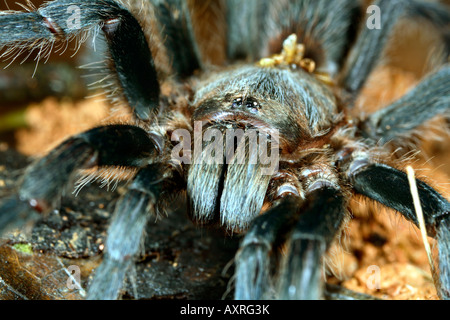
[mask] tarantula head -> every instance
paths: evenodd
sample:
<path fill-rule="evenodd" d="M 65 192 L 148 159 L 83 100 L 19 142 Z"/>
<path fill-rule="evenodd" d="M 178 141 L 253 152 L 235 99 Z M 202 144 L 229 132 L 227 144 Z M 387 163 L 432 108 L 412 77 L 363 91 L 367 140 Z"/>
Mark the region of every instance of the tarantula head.
<path fill-rule="evenodd" d="M 328 133 L 337 119 L 338 112 L 335 97 L 328 88 L 306 72 L 289 68 L 267 68 L 256 66 L 246 66 L 226 71 L 221 75 L 207 80 L 205 85 L 197 90 L 194 106 L 193 118 L 194 124 L 194 154 L 188 175 L 188 191 L 193 219 L 203 223 L 219 222 L 223 226 L 234 231 L 246 229 L 255 216 L 260 213 L 270 181 L 279 168 L 279 162 L 295 153 L 309 142 Z"/>

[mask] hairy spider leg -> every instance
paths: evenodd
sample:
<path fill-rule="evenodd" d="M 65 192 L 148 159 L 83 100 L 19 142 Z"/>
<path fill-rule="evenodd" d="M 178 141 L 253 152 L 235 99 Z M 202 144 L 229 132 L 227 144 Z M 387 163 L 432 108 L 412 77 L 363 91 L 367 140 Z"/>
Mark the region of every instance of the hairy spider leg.
<path fill-rule="evenodd" d="M 299 196 L 289 195 L 277 201 L 269 211 L 258 217 L 254 220 L 241 243 L 240 248 L 236 256 L 235 289 L 235 299 L 242 300 L 255 300 L 271 298 L 273 283 L 271 265 L 274 261 L 272 253 L 277 251 L 279 245 L 285 241 L 284 235 L 288 232 L 297 219 L 303 201 Z"/>
<path fill-rule="evenodd" d="M 93 279 L 89 286 L 87 300 L 113 300 L 118 298 L 125 278 L 130 266 L 135 262 L 136 257 L 140 251 L 145 227 L 150 216 L 156 217 L 156 205 L 162 194 L 168 185 L 167 181 L 170 177 L 172 172 L 159 164 L 154 164 L 141 169 L 128 189 L 126 193 L 119 200 L 116 206 L 113 218 L 107 232 L 106 250 L 101 265 L 95 270 L 95 274 Z"/>
<path fill-rule="evenodd" d="M 8 224 L 23 218 L 22 212 L 27 211 L 22 203 L 25 203 L 37 211 L 47 213 L 55 208 L 65 188 L 79 169 L 108 166 L 139 167 L 145 166 L 147 158 L 156 157 L 159 153 L 155 143 L 143 129 L 129 125 L 112 125 L 95 128 L 70 138 L 63 142 L 46 156 L 39 159 L 28 167 L 22 179 L 19 190 L 18 195 L 0 201 L 1 220 L 9 221 L 4 225 L 0 225 L 0 232 L 6 230 Z M 12 206 L 18 209 L 8 210 Z"/>
<path fill-rule="evenodd" d="M 360 33 L 344 67 L 340 80 L 341 86 L 354 95 L 357 96 L 371 73 L 379 63 L 381 56 L 386 45 L 394 28 L 401 19 L 406 17 L 411 18 L 415 18 L 419 17 L 424 18 L 438 27 L 441 27 L 450 21 L 450 14 L 448 8 L 442 4 L 419 1 L 399 0 L 378 0 L 373 3 L 379 10 L 380 23 L 379 28 L 368 28 L 365 22 L 362 24 Z M 448 35 L 444 34 L 443 37 L 447 37 L 447 45 L 449 48 Z"/>
<path fill-rule="evenodd" d="M 346 201 L 340 189 L 331 185 L 325 184 L 320 188 L 306 194 L 306 201 L 301 210 L 301 214 L 297 223 L 294 227 L 287 242 L 288 250 L 283 262 L 284 266 L 280 275 L 280 281 L 278 290 L 280 299 L 299 300 L 317 300 L 323 297 L 324 280 L 322 276 L 323 269 L 321 266 L 322 259 L 331 244 L 341 230 L 346 212 Z"/>
<path fill-rule="evenodd" d="M 150 118 L 152 114 L 159 106 L 160 89 L 152 56 L 147 41 L 139 24 L 131 13 L 117 2 L 110 0 L 78 1 L 68 0 L 60 0 L 49 2 L 34 12 L 10 12 L 0 15 L 0 27 L 2 31 L 0 35 L 0 47 L 4 46 L 15 49 L 24 47 L 31 50 L 38 48 L 45 51 L 53 47 L 54 43 L 72 38 L 82 31 L 98 27 L 104 32 L 113 64 L 112 68 L 115 72 L 118 80 L 128 104 L 138 118 L 146 120 Z M 77 19 L 78 25 L 73 20 L 73 12 L 69 8 L 76 8 Z"/>
<path fill-rule="evenodd" d="M 371 139 L 380 145 L 382 145 L 391 141 L 400 139 L 418 127 L 422 125 L 436 116 L 449 114 L 450 108 L 450 65 L 447 64 L 421 81 L 417 86 L 401 98 L 384 108 L 369 115 L 362 125 L 362 133 L 364 137 Z"/>
<path fill-rule="evenodd" d="M 200 68 L 201 62 L 200 54 L 192 26 L 191 15 L 191 10 L 196 10 L 189 7 L 187 1 L 181 0 L 172 0 L 168 1 L 154 1 L 155 14 L 159 27 L 164 38 L 164 45 L 167 49 L 170 61 L 175 73 L 182 77 L 189 76 L 196 70 Z M 205 5 L 202 1 L 201 5 L 205 11 Z"/>
<path fill-rule="evenodd" d="M 348 175 L 355 191 L 358 193 L 385 205 L 399 212 L 408 220 L 418 225 L 418 221 L 414 206 L 407 175 L 403 172 L 383 164 L 364 163 L 363 159 L 358 159 L 351 164 Z M 416 179 L 418 188 L 419 196 L 423 210 L 426 225 L 428 234 L 438 240 L 440 267 L 440 284 L 437 284 L 439 296 L 444 299 L 450 299 L 449 289 L 450 287 L 450 274 L 449 270 L 450 252 L 448 242 L 446 243 L 450 237 L 450 221 L 449 217 L 450 211 L 450 203 L 435 190 L 421 180 Z"/>
<path fill-rule="evenodd" d="M 235 299 L 267 299 L 271 298 L 286 299 L 305 299 L 316 300 L 323 297 L 324 281 L 321 271 L 322 259 L 342 227 L 346 213 L 346 199 L 341 189 L 332 182 L 324 179 L 321 173 L 317 178 L 312 180 L 303 196 L 290 193 L 280 199 L 276 200 L 275 205 L 268 211 L 255 219 L 243 240 L 237 256 L 236 286 Z M 277 252 L 282 245 L 286 245 L 287 251 L 285 256 L 278 264 L 274 275 L 273 265 L 277 263 Z"/>

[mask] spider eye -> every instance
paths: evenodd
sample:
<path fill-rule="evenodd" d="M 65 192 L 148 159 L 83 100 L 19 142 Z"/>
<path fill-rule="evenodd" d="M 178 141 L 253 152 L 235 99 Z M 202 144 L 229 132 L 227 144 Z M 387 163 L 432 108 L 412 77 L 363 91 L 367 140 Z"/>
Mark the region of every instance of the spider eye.
<path fill-rule="evenodd" d="M 259 109 L 260 109 L 260 105 L 255 99 L 251 98 L 246 98 L 248 99 L 243 100 L 243 98 L 238 98 L 234 100 L 231 106 L 232 109 L 238 109 L 242 108 L 243 104 L 247 108 L 249 112 L 254 114 L 258 113 Z"/>
<path fill-rule="evenodd" d="M 242 105 L 242 98 L 238 98 L 238 99 L 233 100 L 233 103 L 231 107 L 233 109 L 237 109 L 241 107 Z"/>

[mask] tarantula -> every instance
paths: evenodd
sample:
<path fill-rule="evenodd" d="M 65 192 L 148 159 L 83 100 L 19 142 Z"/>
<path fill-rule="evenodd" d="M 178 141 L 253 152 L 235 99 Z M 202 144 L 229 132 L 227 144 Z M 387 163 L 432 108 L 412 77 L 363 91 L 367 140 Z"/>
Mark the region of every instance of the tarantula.
<path fill-rule="evenodd" d="M 136 125 L 117 124 L 98 127 L 67 139 L 47 155 L 30 165 L 22 178 L 18 194 L 0 201 L 0 216 L 5 226 L 31 207 L 43 214 L 55 208 L 65 186 L 80 169 L 115 167 L 134 168 L 137 172 L 119 201 L 109 228 L 105 254 L 90 286 L 88 299 L 117 299 L 127 271 L 138 254 L 146 222 L 170 196 L 186 192 L 191 220 L 201 225 L 216 225 L 231 232 L 246 232 L 236 257 L 235 299 L 318 299 L 322 297 L 321 259 L 340 232 L 348 214 L 346 208 L 352 194 L 363 195 L 399 212 L 412 222 L 418 224 L 406 174 L 378 160 L 382 149 L 390 142 L 405 138 L 415 129 L 436 116 L 449 116 L 450 68 L 448 64 L 448 34 L 442 34 L 447 51 L 440 67 L 402 98 L 381 110 L 360 118 L 350 117 L 354 102 L 377 63 L 395 25 L 403 17 L 425 18 L 444 30 L 450 20 L 449 9 L 443 4 L 410 0 L 378 0 L 373 4 L 379 9 L 380 27 L 369 28 L 365 22 L 357 24 L 366 8 L 354 0 L 302 0 L 260 1 L 220 0 L 216 1 L 150 0 L 127 5 L 113 0 L 55 0 L 31 12 L 0 12 L 0 43 L 12 57 L 18 51 L 39 50 L 38 57 L 44 57 L 54 46 L 61 45 L 85 31 L 104 35 L 110 57 L 110 69 L 115 77 L 116 96 L 124 100 L 134 113 Z M 440 259 L 440 298 L 450 298 L 450 237 L 449 202 L 425 182 L 416 180 L 429 234 L 438 239 Z M 279 260 L 276 254 L 282 245 L 286 254 Z"/>

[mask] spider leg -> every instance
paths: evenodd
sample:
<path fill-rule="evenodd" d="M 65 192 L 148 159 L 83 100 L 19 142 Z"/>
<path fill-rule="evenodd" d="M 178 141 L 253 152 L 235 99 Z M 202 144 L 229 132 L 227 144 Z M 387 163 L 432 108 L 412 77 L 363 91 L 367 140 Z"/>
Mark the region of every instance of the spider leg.
<path fill-rule="evenodd" d="M 267 212 L 255 220 L 245 237 L 236 258 L 236 280 L 235 299 L 262 299 L 275 297 L 283 299 L 318 299 L 322 297 L 322 283 L 320 263 L 323 256 L 337 233 L 340 229 L 345 215 L 345 200 L 340 190 L 330 184 L 321 182 L 321 186 L 306 194 L 306 200 L 292 195 L 283 198 Z M 281 262 L 281 270 L 279 274 L 279 286 L 275 285 L 276 294 L 271 292 L 271 284 L 271 253 L 287 240 L 288 249 L 285 260 Z"/>
<path fill-rule="evenodd" d="M 106 251 L 102 263 L 95 271 L 94 277 L 89 287 L 87 299 L 92 300 L 110 300 L 117 299 L 125 277 L 130 266 L 134 263 L 134 259 L 140 250 L 145 226 L 150 216 L 156 216 L 156 204 L 164 188 L 164 182 L 170 172 L 158 164 L 154 164 L 140 170 L 135 179 L 128 189 L 127 193 L 123 195 L 116 206 L 114 215 L 108 230 L 108 236 L 106 242 Z"/>
<path fill-rule="evenodd" d="M 403 172 L 382 164 L 371 164 L 361 159 L 358 159 L 353 161 L 349 168 L 349 175 L 355 191 L 399 212 L 408 220 L 418 225 L 418 219 L 415 212 L 413 201 L 409 186 L 407 175 Z M 417 186 L 427 228 L 429 235 L 435 237 L 438 241 L 440 266 L 440 282 L 438 290 L 441 297 L 446 299 L 450 299 L 450 275 L 448 269 L 450 265 L 450 250 L 449 246 L 450 232 L 450 203 L 435 190 L 424 182 L 417 179 Z"/>
<path fill-rule="evenodd" d="M 440 27 L 444 24 L 448 24 L 449 11 L 445 5 L 436 3 L 431 4 L 420 1 L 386 0 L 377 0 L 372 4 L 379 8 L 380 28 L 370 28 L 364 23 L 356 42 L 349 56 L 348 60 L 341 76 L 341 81 L 342 87 L 346 88 L 352 94 L 357 95 L 364 85 L 367 79 L 376 66 L 395 26 L 400 19 L 405 17 L 414 18 L 420 17 L 425 18 L 432 18 L 431 22 Z"/>
<path fill-rule="evenodd" d="M 284 242 L 278 238 L 290 229 L 290 225 L 296 221 L 298 213 L 302 203 L 302 198 L 294 196 L 288 196 L 277 201 L 277 204 L 264 214 L 255 219 L 251 227 L 247 232 L 245 237 L 236 256 L 236 276 L 235 299 L 240 300 L 261 299 L 268 298 L 270 294 L 270 254 L 277 246 L 277 242 Z"/>
<path fill-rule="evenodd" d="M 418 221 L 413 202 L 406 173 L 383 164 L 369 164 L 351 173 L 352 180 L 354 188 L 357 192 L 402 213 L 408 220 L 418 225 Z M 435 229 L 443 218 L 450 213 L 450 203 L 435 190 L 427 184 L 422 181 L 417 179 L 418 190 L 424 213 L 425 221 L 430 235 L 436 235 Z"/>
<path fill-rule="evenodd" d="M 431 22 L 438 28 L 444 32 L 443 35 L 445 46 L 446 44 L 447 54 L 450 54 L 450 30 L 448 29 L 450 20 L 450 9 L 447 4 L 442 3 L 438 2 L 433 2 L 418 0 L 420 1 L 413 0 L 414 4 L 411 8 L 410 12 L 411 18 L 417 18 L 415 17 L 423 18 Z"/>
<path fill-rule="evenodd" d="M 11 230 L 16 229 L 24 225 L 29 222 L 35 222 L 39 218 L 39 214 L 34 211 L 26 202 L 22 201 L 17 197 L 12 196 L 1 200 L 0 203 L 0 236 L 7 230 Z"/>
<path fill-rule="evenodd" d="M 326 299 L 329 300 L 379 300 L 379 299 L 373 296 L 353 291 L 340 286 L 330 284 L 326 284 L 325 287 L 324 294 Z"/>
<path fill-rule="evenodd" d="M 164 44 L 168 51 L 173 68 L 179 76 L 190 76 L 194 71 L 200 67 L 200 53 L 197 44 L 192 26 L 191 17 L 191 10 L 187 1 L 177 0 L 171 0 L 169 1 L 154 1 L 155 11 L 156 16 L 161 32 L 164 37 Z M 206 5 L 202 3 L 204 7 Z"/>
<path fill-rule="evenodd" d="M 41 51 L 37 54 L 40 58 L 51 51 L 55 43 L 63 42 L 78 35 L 84 30 L 96 30 L 101 29 L 104 33 L 113 62 L 113 68 L 128 104 L 140 119 L 148 119 L 153 111 L 158 107 L 160 91 L 157 74 L 147 41 L 139 24 L 131 13 L 115 1 L 109 0 L 81 1 L 63 0 L 49 2 L 33 12 L 12 12 L 0 13 L 0 48 L 4 46 L 13 50 L 37 49 Z"/>
<path fill-rule="evenodd" d="M 4 199 L 0 204 L 1 219 L 10 223 L 20 218 L 25 210 L 24 202 L 39 212 L 48 212 L 54 208 L 68 182 L 74 175 L 78 169 L 84 169 L 99 166 L 110 166 L 141 167 L 145 165 L 148 158 L 158 154 L 155 141 L 141 128 L 129 125 L 112 125 L 95 128 L 70 138 L 63 142 L 46 156 L 38 160 L 27 168 L 20 185 L 19 194 L 10 198 Z M 0 233 L 8 226 L 0 224 Z M 14 205 L 17 209 L 11 210 Z"/>
<path fill-rule="evenodd" d="M 449 116 L 450 106 L 450 65 L 448 64 L 429 76 L 403 97 L 386 107 L 370 115 L 365 121 L 362 127 L 362 134 L 366 137 L 370 138 L 382 144 L 401 137 L 436 116 L 441 115 L 445 115 Z"/>
<path fill-rule="evenodd" d="M 298 300 L 316 300 L 322 298 L 323 290 L 322 268 L 320 267 L 321 259 L 340 230 L 346 213 L 345 206 L 345 199 L 340 190 L 330 185 L 325 185 L 321 188 L 313 191 L 307 196 L 305 204 L 302 209 L 302 213 L 288 240 L 288 251 L 285 258 L 280 276 L 280 283 L 279 294 L 281 299 Z"/>

